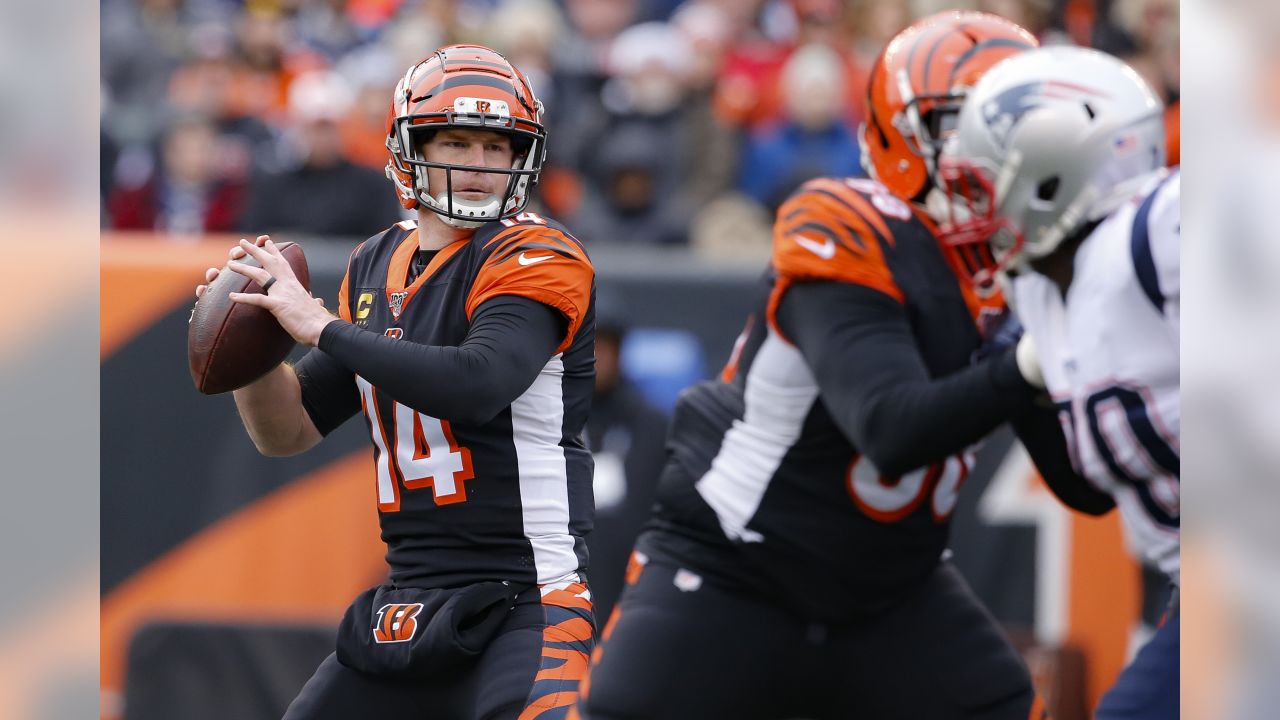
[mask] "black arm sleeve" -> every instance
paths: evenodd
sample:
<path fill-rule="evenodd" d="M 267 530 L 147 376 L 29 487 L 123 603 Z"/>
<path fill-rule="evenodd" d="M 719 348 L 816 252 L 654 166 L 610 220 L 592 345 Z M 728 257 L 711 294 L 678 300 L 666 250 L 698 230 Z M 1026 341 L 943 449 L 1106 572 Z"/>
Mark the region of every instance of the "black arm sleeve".
<path fill-rule="evenodd" d="M 567 321 L 560 312 L 548 306 L 523 297 L 502 295 L 485 302 L 476 310 L 466 339 L 457 347 L 425 345 L 387 337 L 338 320 L 323 328 L 318 347 L 401 403 L 432 417 L 483 425 L 528 389 L 552 355 L 567 331 Z"/>
<path fill-rule="evenodd" d="M 981 439 L 1017 411 L 1030 405 L 1033 391 L 1019 373 L 1011 350 L 942 378 L 931 379 L 916 345 L 904 306 L 886 295 L 863 286 L 833 282 L 795 284 L 783 297 L 776 316 L 782 330 L 797 345 L 815 375 L 825 407 L 845 434 L 885 476 L 896 476 L 944 459 Z"/>
<path fill-rule="evenodd" d="M 1112 495 L 1097 489 L 1075 471 L 1070 459 L 1062 427 L 1057 418 L 1057 410 L 1051 407 L 1033 405 L 1012 418 L 1011 424 L 1048 486 L 1061 502 L 1073 509 L 1091 515 L 1104 515 L 1116 506 Z"/>
<path fill-rule="evenodd" d="M 302 404 L 318 431 L 323 435 L 327 435 L 360 410 L 360 399 L 351 370 L 318 348 L 312 348 L 293 368 L 300 382 Z"/>

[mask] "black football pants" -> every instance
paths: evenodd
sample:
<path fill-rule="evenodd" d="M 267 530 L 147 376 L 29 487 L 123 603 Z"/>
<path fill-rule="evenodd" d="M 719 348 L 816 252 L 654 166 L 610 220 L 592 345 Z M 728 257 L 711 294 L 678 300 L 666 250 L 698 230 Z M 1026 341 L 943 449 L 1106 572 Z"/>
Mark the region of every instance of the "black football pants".
<path fill-rule="evenodd" d="M 283 720 L 360 720 L 368 718 L 391 718 L 405 720 L 563 720 L 573 711 L 594 639 L 594 622 L 589 605 L 579 608 L 572 599 L 558 606 L 555 595 L 540 598 L 537 587 L 521 595 L 494 639 L 476 661 L 440 677 L 407 680 L 382 678 L 352 670 L 339 662 L 334 653 L 325 659 L 286 712 Z"/>
<path fill-rule="evenodd" d="M 828 718 L 834 720 L 943 720 L 966 718 L 989 720 L 1039 720 L 1044 717 L 1024 663 L 952 565 L 943 562 L 915 593 L 892 609 L 867 620 L 829 627 L 806 621 L 780 607 L 718 587 L 694 573 L 652 561 L 636 574 L 602 633 L 579 707 L 585 720 L 672 720 Z"/>

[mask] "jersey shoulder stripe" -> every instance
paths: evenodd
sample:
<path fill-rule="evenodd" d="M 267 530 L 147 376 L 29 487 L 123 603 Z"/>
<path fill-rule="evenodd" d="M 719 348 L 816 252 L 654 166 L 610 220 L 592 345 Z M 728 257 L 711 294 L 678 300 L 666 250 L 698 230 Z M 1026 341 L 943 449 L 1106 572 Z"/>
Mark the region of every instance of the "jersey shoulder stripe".
<path fill-rule="evenodd" d="M 1132 258 L 1136 277 L 1144 294 L 1158 311 L 1164 313 L 1165 295 L 1161 287 L 1160 276 L 1152 246 L 1152 212 L 1165 189 L 1178 178 L 1177 172 L 1163 177 L 1141 203 L 1134 215 L 1131 233 L 1130 253 Z"/>
<path fill-rule="evenodd" d="M 515 258 L 522 253 L 536 251 L 544 251 L 556 254 L 569 260 L 584 261 L 589 263 L 585 250 L 579 242 L 568 234 L 552 228 L 544 228 L 540 230 L 532 230 L 518 227 L 519 232 L 509 233 L 498 238 L 485 263 L 496 265 L 505 263 Z"/>
<path fill-rule="evenodd" d="M 503 295 L 513 295 L 528 298 L 559 310 L 568 320 L 568 330 L 557 352 L 568 348 L 588 315 L 594 281 L 594 268 L 583 244 L 556 223 L 538 218 L 539 222 L 525 222 L 498 229 L 492 237 L 481 236 L 474 239 L 481 247 L 480 265 L 464 307 L 468 318 L 487 300 Z"/>
<path fill-rule="evenodd" d="M 773 267 L 782 278 L 801 281 L 826 280 L 864 285 L 903 302 L 905 296 L 894 280 L 884 253 L 895 244 L 889 223 L 865 196 L 845 181 L 823 178 L 806 183 L 781 206 L 774 226 Z"/>

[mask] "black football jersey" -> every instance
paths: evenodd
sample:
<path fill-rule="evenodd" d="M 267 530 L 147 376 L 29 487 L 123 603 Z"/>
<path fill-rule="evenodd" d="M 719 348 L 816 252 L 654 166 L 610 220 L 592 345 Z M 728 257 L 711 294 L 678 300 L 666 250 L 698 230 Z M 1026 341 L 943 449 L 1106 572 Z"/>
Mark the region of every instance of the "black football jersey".
<path fill-rule="evenodd" d="M 807 183 L 779 209 L 775 226 L 773 258 L 758 304 L 721 376 L 685 391 L 677 404 L 669 440 L 670 458 L 660 487 L 654 528 L 638 545 L 642 553 L 663 556 L 733 584 L 748 586 L 814 617 L 834 618 L 890 604 L 934 569 L 947 543 L 949 519 L 973 457 L 969 450 L 898 477 L 884 477 L 834 422 L 806 358 L 779 327 L 775 315 L 781 298 L 794 283 L 812 281 L 851 283 L 877 290 L 905 305 L 917 347 L 931 377 L 945 376 L 967 366 L 980 341 L 977 318 L 1002 306 L 1002 298 L 980 299 L 952 270 L 928 221 L 877 183 L 862 179 L 821 179 Z"/>
<path fill-rule="evenodd" d="M 400 585 L 445 588 L 493 578 L 523 583 L 552 584 L 575 581 L 587 562 L 584 538 L 593 524 L 592 459 L 582 437 L 594 385 L 594 270 L 585 248 L 558 223 L 526 212 L 516 219 L 483 224 L 470 236 L 440 249 L 411 283 L 405 283 L 418 249 L 416 224 L 405 221 L 366 241 L 353 252 L 340 290 L 339 315 L 356 326 L 390 337 L 423 345 L 458 346 L 465 340 L 474 311 L 487 300 L 504 295 L 522 296 L 558 309 L 568 321 L 565 338 L 531 386 L 493 419 L 481 425 L 434 417 L 407 406 L 357 374 L 353 376 L 373 446 L 377 504 L 392 580 Z M 424 375 L 420 383 L 440 381 Z"/>

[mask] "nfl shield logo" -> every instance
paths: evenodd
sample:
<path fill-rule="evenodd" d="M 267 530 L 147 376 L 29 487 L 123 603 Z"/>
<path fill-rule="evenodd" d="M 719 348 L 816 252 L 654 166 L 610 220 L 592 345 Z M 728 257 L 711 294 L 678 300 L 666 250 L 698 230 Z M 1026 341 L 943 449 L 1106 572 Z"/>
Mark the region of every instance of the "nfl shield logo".
<path fill-rule="evenodd" d="M 389 306 L 393 319 L 398 319 L 402 311 L 403 304 L 408 294 L 407 292 L 395 292 L 389 294 Z"/>

